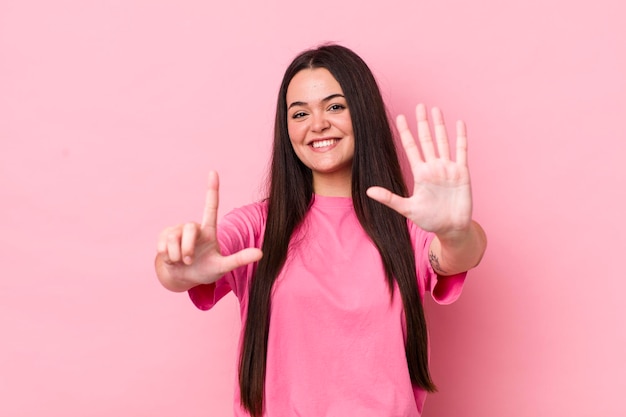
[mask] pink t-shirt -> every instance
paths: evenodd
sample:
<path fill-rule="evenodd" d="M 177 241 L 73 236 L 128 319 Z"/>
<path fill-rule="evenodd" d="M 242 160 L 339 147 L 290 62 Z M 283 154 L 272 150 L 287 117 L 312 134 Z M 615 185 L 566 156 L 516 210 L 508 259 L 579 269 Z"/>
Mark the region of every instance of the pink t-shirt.
<path fill-rule="evenodd" d="M 273 288 L 264 403 L 264 416 L 365 417 L 420 417 L 426 392 L 412 386 L 405 356 L 405 329 L 401 297 L 398 289 L 391 300 L 380 255 L 359 223 L 350 198 L 316 196 L 303 224 L 294 234 L 286 263 Z M 267 203 L 257 203 L 232 211 L 220 222 L 218 236 L 223 254 L 230 254 L 247 247 L 261 247 L 267 212 Z M 465 274 L 438 279 L 428 260 L 429 245 L 434 235 L 423 231 L 408 221 L 415 252 L 420 296 L 429 290 L 436 301 L 444 305 L 453 301 L 461 294 Z M 197 307 L 204 310 L 209 309 L 228 292 L 233 291 L 240 301 L 242 322 L 246 320 L 249 284 L 256 265 L 247 265 L 226 275 L 214 284 L 195 287 L 188 292 Z M 249 416 L 240 406 L 239 387 L 235 388 L 235 417 Z"/>

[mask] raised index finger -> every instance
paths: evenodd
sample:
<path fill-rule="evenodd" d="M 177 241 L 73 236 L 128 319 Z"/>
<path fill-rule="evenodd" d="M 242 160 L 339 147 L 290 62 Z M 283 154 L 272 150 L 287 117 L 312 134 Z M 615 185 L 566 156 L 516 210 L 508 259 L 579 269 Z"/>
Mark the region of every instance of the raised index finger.
<path fill-rule="evenodd" d="M 219 178 L 217 172 L 211 171 L 208 176 L 208 180 L 206 197 L 201 228 L 206 231 L 212 236 L 216 235 L 217 214 L 219 202 Z"/>

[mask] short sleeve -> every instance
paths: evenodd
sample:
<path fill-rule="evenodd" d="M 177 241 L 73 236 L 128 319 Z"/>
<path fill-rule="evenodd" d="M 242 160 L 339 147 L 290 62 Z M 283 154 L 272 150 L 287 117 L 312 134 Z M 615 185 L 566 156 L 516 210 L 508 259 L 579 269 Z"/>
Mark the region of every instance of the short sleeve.
<path fill-rule="evenodd" d="M 267 213 L 267 204 L 263 202 L 253 204 L 236 209 L 227 214 L 218 224 L 218 238 L 221 254 L 225 256 L 235 253 L 246 248 L 261 248 Z M 240 301 L 247 299 L 248 286 L 256 267 L 256 262 L 236 269 L 226 274 L 214 283 L 194 287 L 188 290 L 189 297 L 196 307 L 202 310 L 207 310 L 211 308 L 229 292 L 233 291 Z"/>
<path fill-rule="evenodd" d="M 217 302 L 232 290 L 232 288 L 225 275 L 221 279 L 214 283 L 210 284 L 199 285 L 188 290 L 188 293 L 191 300 L 196 307 L 201 310 L 208 310 L 214 306 Z"/>
<path fill-rule="evenodd" d="M 422 298 L 427 290 L 430 293 L 433 299 L 439 304 L 445 305 L 450 304 L 458 299 L 461 294 L 465 280 L 467 272 L 462 273 L 450 276 L 439 276 L 433 269 L 429 259 L 429 253 L 430 245 L 435 236 L 434 233 L 426 232 L 418 227 L 410 221 L 408 221 L 412 240 L 415 247 L 417 275 L 418 277 L 418 285 Z"/>

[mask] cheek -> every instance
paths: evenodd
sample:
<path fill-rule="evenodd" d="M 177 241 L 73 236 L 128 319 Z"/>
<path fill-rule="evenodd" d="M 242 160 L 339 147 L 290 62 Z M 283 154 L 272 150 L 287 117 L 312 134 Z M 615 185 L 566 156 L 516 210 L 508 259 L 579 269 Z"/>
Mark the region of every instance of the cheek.
<path fill-rule="evenodd" d="M 287 128 L 289 137 L 292 143 L 296 143 L 302 139 L 303 135 L 303 131 L 302 127 L 294 124 L 288 124 Z"/>
<path fill-rule="evenodd" d="M 343 118 L 338 121 L 340 128 L 344 133 L 348 134 L 353 135 L 353 130 L 352 121 L 350 116 L 349 113 L 346 113 Z"/>

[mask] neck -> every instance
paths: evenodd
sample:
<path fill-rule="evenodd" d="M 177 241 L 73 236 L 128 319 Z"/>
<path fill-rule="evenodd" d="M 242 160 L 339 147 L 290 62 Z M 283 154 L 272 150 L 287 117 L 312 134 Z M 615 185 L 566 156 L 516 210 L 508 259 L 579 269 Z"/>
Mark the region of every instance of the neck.
<path fill-rule="evenodd" d="M 351 170 L 346 173 L 336 173 L 332 175 L 313 174 L 313 187 L 314 193 L 321 196 L 334 197 L 352 197 L 351 180 Z"/>

